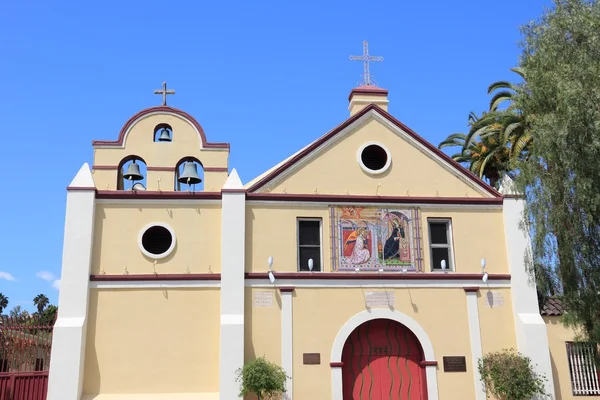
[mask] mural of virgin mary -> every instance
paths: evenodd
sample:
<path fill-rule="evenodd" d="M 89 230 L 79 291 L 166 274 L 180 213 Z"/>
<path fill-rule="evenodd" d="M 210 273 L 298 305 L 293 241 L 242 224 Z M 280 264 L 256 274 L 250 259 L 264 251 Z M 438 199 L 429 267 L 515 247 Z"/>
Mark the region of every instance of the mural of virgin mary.
<path fill-rule="evenodd" d="M 384 245 L 383 251 L 383 255 L 384 259 L 399 258 L 400 246 L 400 239 L 405 237 L 405 231 L 403 227 L 400 223 L 398 219 L 394 218 L 391 222 L 392 222 L 392 231 L 389 236 Z"/>

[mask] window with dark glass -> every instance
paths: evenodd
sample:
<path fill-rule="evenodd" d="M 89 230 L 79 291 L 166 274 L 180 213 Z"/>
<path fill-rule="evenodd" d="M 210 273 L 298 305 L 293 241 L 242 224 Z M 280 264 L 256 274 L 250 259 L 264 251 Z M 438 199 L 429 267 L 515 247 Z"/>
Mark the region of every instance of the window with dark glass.
<path fill-rule="evenodd" d="M 429 229 L 431 266 L 432 270 L 442 271 L 442 260 L 445 260 L 446 270 L 451 271 L 453 270 L 451 241 L 450 220 L 428 220 Z"/>
<path fill-rule="evenodd" d="M 297 223 L 298 229 L 298 267 L 299 271 L 309 271 L 309 260 L 312 259 L 313 266 L 312 271 L 321 271 L 321 219 L 298 219 Z"/>

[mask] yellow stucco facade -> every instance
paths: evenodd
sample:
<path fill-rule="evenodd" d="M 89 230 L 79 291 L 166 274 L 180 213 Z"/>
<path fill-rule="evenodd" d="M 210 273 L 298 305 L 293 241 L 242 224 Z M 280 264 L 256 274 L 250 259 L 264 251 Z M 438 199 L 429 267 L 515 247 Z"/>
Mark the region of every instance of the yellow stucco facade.
<path fill-rule="evenodd" d="M 92 291 L 90 297 L 90 310 L 85 363 L 85 375 L 83 392 L 87 394 L 186 393 L 218 392 L 218 371 L 213 367 L 219 363 L 218 347 L 213 346 L 219 337 L 219 293 L 217 289 L 208 288 L 200 290 L 188 288 L 153 289 L 113 289 Z"/>
<path fill-rule="evenodd" d="M 520 198 L 504 195 L 473 176 L 387 113 L 387 92 L 363 87 L 350 95 L 350 119 L 244 186 L 228 164 L 229 144 L 209 142 L 200 124 L 184 111 L 165 106 L 143 110 L 127 121 L 114 141 L 95 141 L 93 167 L 84 167 L 69 186 L 60 310 L 50 375 L 49 400 L 80 398 L 91 400 L 156 399 L 160 400 L 236 399 L 240 391 L 235 371 L 260 356 L 283 367 L 288 375 L 286 399 L 336 400 L 366 398 L 356 382 L 368 380 L 372 399 L 485 399 L 485 393 L 476 367 L 478 358 L 489 352 L 515 348 L 532 358 L 542 372 L 549 372 L 556 399 L 569 399 L 572 393 L 566 344 L 573 336 L 549 317 L 540 317 L 535 288 L 527 283 L 523 257 L 528 238 L 517 231 Z M 196 162 L 201 186 L 178 186 L 184 161 Z M 133 159 L 142 166 L 138 180 L 125 180 Z M 156 140 L 157 134 L 168 128 L 170 140 Z"/>

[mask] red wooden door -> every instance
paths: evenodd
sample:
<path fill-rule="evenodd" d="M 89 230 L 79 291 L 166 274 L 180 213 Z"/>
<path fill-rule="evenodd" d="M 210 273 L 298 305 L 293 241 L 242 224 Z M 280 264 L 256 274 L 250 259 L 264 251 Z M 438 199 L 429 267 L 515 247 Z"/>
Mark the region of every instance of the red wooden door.
<path fill-rule="evenodd" d="M 356 329 L 349 337 L 344 347 L 342 356 L 343 368 L 343 386 L 344 400 L 423 400 L 424 377 L 423 370 L 419 363 L 421 359 L 421 348 L 415 336 L 406 328 L 395 321 L 379 319 L 367 322 Z"/>

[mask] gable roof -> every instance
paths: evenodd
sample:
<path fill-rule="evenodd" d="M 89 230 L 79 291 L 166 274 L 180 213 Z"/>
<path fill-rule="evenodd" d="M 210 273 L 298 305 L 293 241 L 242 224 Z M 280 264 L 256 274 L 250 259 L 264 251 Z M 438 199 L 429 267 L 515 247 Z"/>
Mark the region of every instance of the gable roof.
<path fill-rule="evenodd" d="M 370 112 L 376 112 L 395 127 L 406 133 L 409 137 L 413 139 L 439 158 L 460 175 L 464 177 L 473 184 L 495 197 L 502 197 L 502 194 L 464 167 L 402 123 L 380 107 L 374 104 L 370 104 L 332 130 L 295 153 L 264 173 L 260 175 L 251 181 L 245 186 L 249 192 L 256 192 L 273 180 L 288 171 L 290 168 L 299 164 L 318 148 L 332 139 L 339 133 L 350 126 L 362 117 Z"/>

